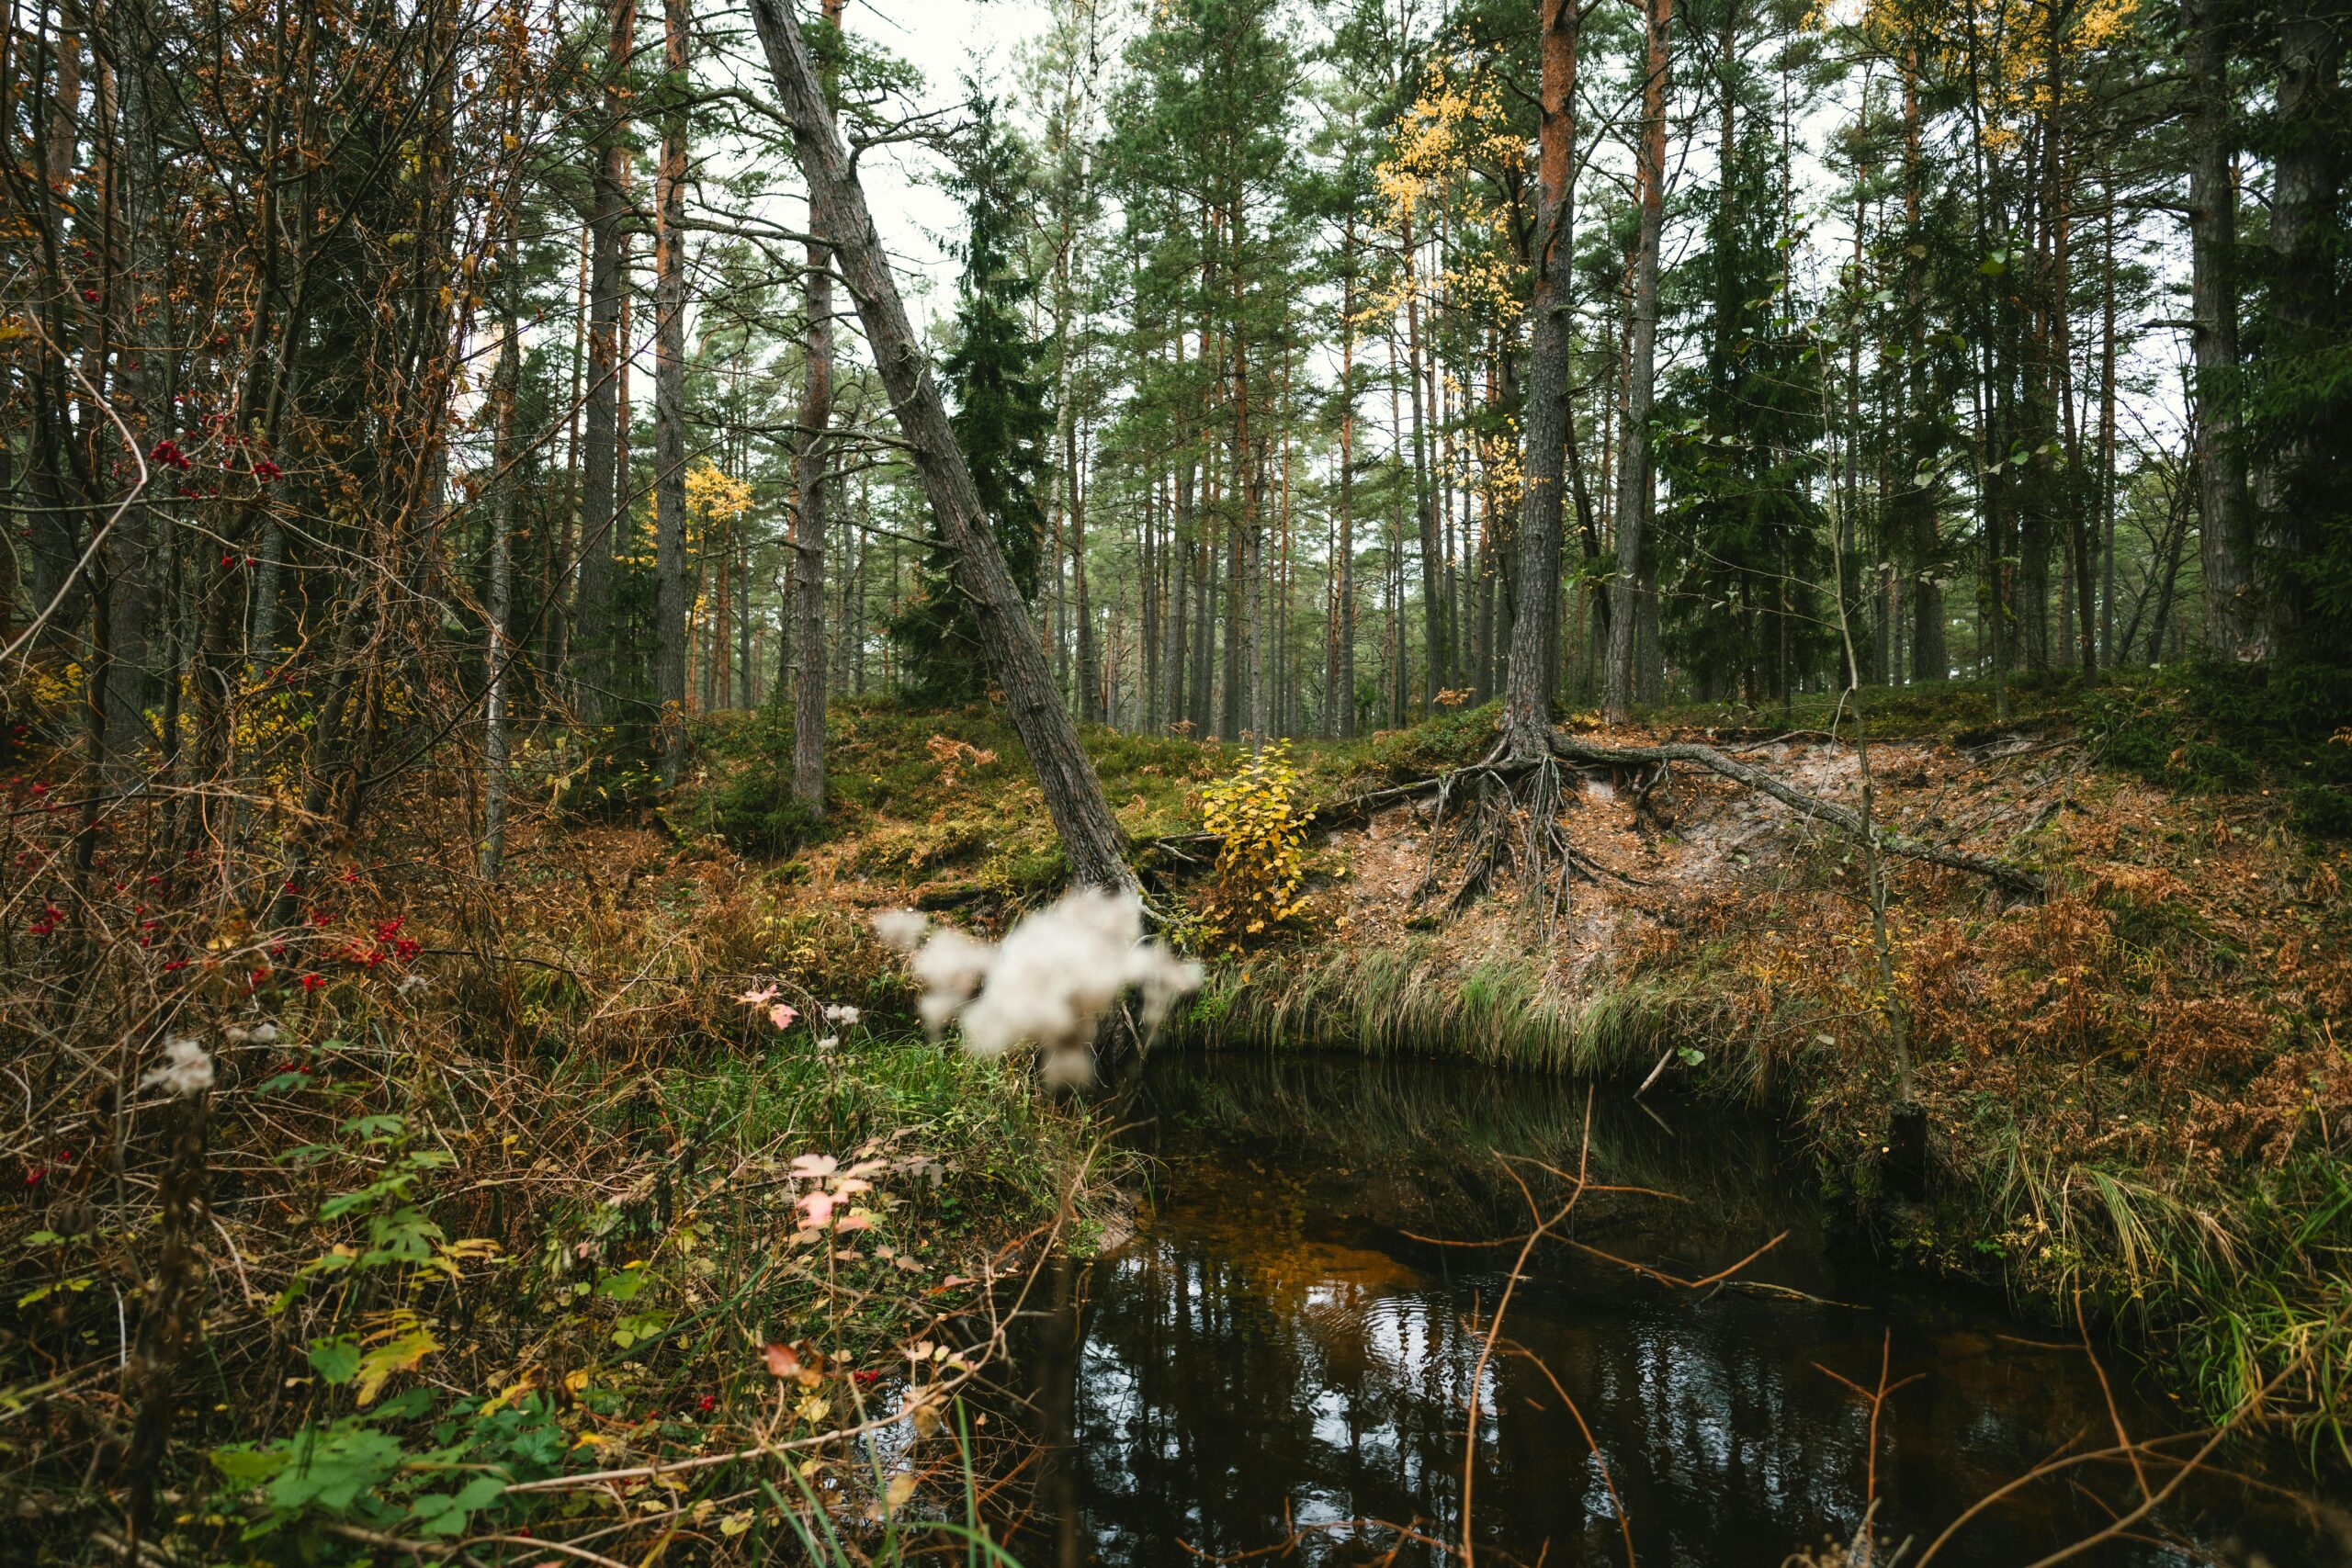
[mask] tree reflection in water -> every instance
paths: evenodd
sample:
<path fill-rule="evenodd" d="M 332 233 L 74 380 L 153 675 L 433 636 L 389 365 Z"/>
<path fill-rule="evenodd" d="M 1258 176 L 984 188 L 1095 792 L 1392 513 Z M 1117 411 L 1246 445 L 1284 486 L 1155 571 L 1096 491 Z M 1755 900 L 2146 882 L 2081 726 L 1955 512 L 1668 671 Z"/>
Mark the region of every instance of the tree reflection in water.
<path fill-rule="evenodd" d="M 1548 1242 L 1532 1261 L 1509 1311 L 1506 1350 L 1479 1368 L 1486 1326 L 1517 1247 L 1460 1250 L 1417 1237 L 1485 1241 L 1527 1230 L 1526 1202 L 1497 1156 L 1523 1156 L 1573 1169 L 1587 1099 L 1582 1089 L 1470 1069 L 1360 1061 L 1166 1057 L 1152 1065 L 1135 1114 L 1159 1190 L 1137 1235 L 1105 1258 L 1054 1276 L 1056 1306 L 1023 1336 L 1033 1419 L 1047 1438 L 1035 1519 L 1017 1545 L 1028 1562 L 1156 1564 L 1295 1543 L 1281 1561 L 1339 1563 L 1388 1560 L 1401 1525 L 1458 1541 L 1464 1413 L 1478 1374 L 1474 1539 L 1482 1562 L 1620 1562 L 1624 1539 L 1602 1470 L 1551 1382 L 1574 1397 L 1604 1452 L 1642 1563 L 1777 1563 L 1797 1548 L 1850 1536 L 1867 1506 L 1869 1410 L 1838 1378 L 1871 1388 L 1891 1333 L 1891 1379 L 1923 1374 L 1886 1402 L 1876 1452 L 1876 1520 L 1883 1539 L 1925 1539 L 1976 1499 L 2082 1435 L 2107 1435 L 2107 1406 L 2081 1348 L 2010 1318 L 1983 1293 L 1889 1271 L 1838 1235 L 1801 1159 L 1764 1122 L 1683 1105 L 1654 1117 L 1615 1091 L 1594 1100 L 1592 1179 L 1680 1195 L 1589 1194 L 1566 1229 L 1572 1237 L 1689 1279 L 1716 1272 L 1784 1229 L 1790 1238 L 1725 1287 L 1686 1292 Z M 2036 1486 L 1971 1526 L 1939 1562 L 2025 1562 L 2106 1524 L 2132 1481 L 2124 1470 Z M 2252 1540 L 2279 1563 L 2335 1561 L 2284 1505 L 2218 1477 L 2193 1483 L 2158 1517 L 2162 1530 L 2228 1562 Z M 2113 1565 L 2199 1561 L 2154 1541 L 2117 1541 L 2079 1560 Z M 2145 1392 L 2119 1386 L 2126 1418 L 2144 1436 L 2181 1425 Z M 1407 1540 L 1394 1561 L 1434 1562 L 1443 1550 Z"/>

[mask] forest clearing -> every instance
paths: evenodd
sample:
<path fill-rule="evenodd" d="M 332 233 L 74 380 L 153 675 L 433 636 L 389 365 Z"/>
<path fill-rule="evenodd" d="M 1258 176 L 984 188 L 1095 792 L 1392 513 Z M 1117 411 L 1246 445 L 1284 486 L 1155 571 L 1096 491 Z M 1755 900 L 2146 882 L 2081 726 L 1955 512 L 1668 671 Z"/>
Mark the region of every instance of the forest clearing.
<path fill-rule="evenodd" d="M 0 44 L 0 1562 L 74 1564 L 1056 1563 L 2332 1564 L 2352 1560 L 2352 145 L 2345 0 L 11 0 Z"/>

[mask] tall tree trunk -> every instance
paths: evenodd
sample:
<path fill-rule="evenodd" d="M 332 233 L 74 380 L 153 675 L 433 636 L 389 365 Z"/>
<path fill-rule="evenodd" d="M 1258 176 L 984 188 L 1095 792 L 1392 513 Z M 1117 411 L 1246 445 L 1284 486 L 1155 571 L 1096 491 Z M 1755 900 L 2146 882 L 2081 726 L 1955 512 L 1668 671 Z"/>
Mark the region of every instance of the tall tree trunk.
<path fill-rule="evenodd" d="M 582 401 L 586 382 L 592 242 L 592 225 L 583 223 L 580 231 L 576 275 L 572 350 L 569 389 L 564 491 L 567 505 L 551 538 L 543 625 L 542 667 L 546 676 L 560 681 L 569 672 L 575 606 L 574 580 L 580 525 Z"/>
<path fill-rule="evenodd" d="M 1443 557 L 1437 513 L 1438 503 L 1428 453 L 1428 419 L 1432 411 L 1425 409 L 1419 300 L 1420 289 L 1415 229 L 1408 214 L 1402 226 L 1401 238 L 1406 265 L 1407 368 L 1412 424 L 1413 493 L 1420 562 L 1425 678 L 1424 708 L 1432 713 L 1449 676 L 1443 582 Z"/>
<path fill-rule="evenodd" d="M 2075 642 L 2075 663 L 2085 688 L 2096 686 L 2098 675 L 2091 566 L 2094 511 L 2085 493 L 2082 435 L 2075 398 L 2072 310 L 2074 207 L 2078 181 L 2060 137 L 2062 98 L 2053 78 L 2051 139 L 2053 144 L 2051 182 L 2053 272 L 2050 306 L 2052 324 L 2052 373 L 2058 408 L 2065 483 L 2060 495 L 2063 538 L 2067 553 L 2068 605 L 2063 620 Z M 2053 53 L 2062 40 L 2052 39 Z"/>
<path fill-rule="evenodd" d="M 2099 658 L 2103 666 L 2112 668 L 2118 658 L 2114 621 L 2116 589 L 2116 389 L 2115 192 L 2111 170 L 2102 187 L 2105 202 L 2102 239 L 2102 331 L 2099 383 L 2100 414 L 2098 512 L 2101 535 L 2100 547 L 2102 580 L 2099 600 Z"/>
<path fill-rule="evenodd" d="M 991 536 L 923 350 L 907 316 L 861 190 L 786 0 L 750 0 L 752 15 L 810 193 L 812 217 L 849 283 L 877 367 L 943 535 L 954 551 L 957 581 L 971 600 L 991 671 L 1004 690 L 1010 717 L 1030 757 L 1073 872 L 1080 881 L 1103 888 L 1130 889 L 1135 882 L 1122 857 L 1120 831 L 1067 711 L 1060 705 L 1042 652 L 1031 637 L 1026 610 Z"/>
<path fill-rule="evenodd" d="M 2263 356 L 2270 365 L 2267 381 L 2299 389 L 2288 394 L 2315 402 L 2324 395 L 2305 387 L 2341 363 L 2336 290 L 2345 231 L 2339 221 L 2337 149 L 2345 134 L 2340 79 L 2346 31 L 2352 24 L 2339 0 L 2283 0 L 2279 15 L 2276 111 L 2282 139 L 2276 154 L 2268 243 L 2273 265 Z M 2315 465 L 2343 465 L 2341 451 L 2315 452 L 2309 437 L 2300 434 L 2266 443 L 2256 483 L 2257 569 L 2267 572 L 2262 595 L 2267 651 L 2276 658 L 2300 651 L 2311 595 L 2299 568 L 2321 552 L 2324 516 L 2338 504 L 2326 493 L 2314 493 L 2309 472 Z"/>
<path fill-rule="evenodd" d="M 684 271 L 684 189 L 687 169 L 687 0 L 664 0 L 664 97 L 662 140 L 657 180 L 655 454 L 657 697 L 661 705 L 662 787 L 675 787 L 684 758 L 686 734 L 688 575 L 685 556 L 684 321 L 686 286 Z"/>
<path fill-rule="evenodd" d="M 508 181 L 497 282 L 500 298 L 500 347 L 492 386 L 493 429 L 490 551 L 486 614 L 482 835 L 478 859 L 481 876 L 493 883 L 502 876 L 507 813 L 508 719 L 514 655 L 509 637 L 512 614 L 512 546 L 516 490 L 516 405 L 521 369 L 519 254 L 520 175 Z"/>
<path fill-rule="evenodd" d="M 1342 281 L 1342 359 L 1338 531 L 1336 551 L 1338 633 L 1332 698 L 1339 705 L 1338 735 L 1351 739 L 1358 734 L 1356 691 L 1357 589 L 1355 584 L 1354 493 L 1357 395 L 1354 378 L 1356 333 L 1357 246 L 1354 216 L 1351 209 L 1343 225 Z"/>
<path fill-rule="evenodd" d="M 1065 461 L 1069 466 L 1069 532 L 1080 721 L 1100 724 L 1105 720 L 1101 689 L 1102 663 L 1093 619 L 1086 558 L 1086 476 L 1080 461 L 1084 445 L 1081 433 L 1074 420 L 1065 450 Z"/>
<path fill-rule="evenodd" d="M 1906 362 L 1901 381 L 1906 455 L 1912 462 L 1911 475 L 1899 480 L 1896 502 L 1905 517 L 1898 535 L 1912 558 L 1912 672 L 1914 680 L 1940 681 L 1951 677 L 1944 593 L 1939 577 L 1941 547 L 1937 485 L 1928 475 L 1940 441 L 1939 427 L 1930 410 L 1926 353 L 1926 238 L 1922 228 L 1923 170 L 1917 39 L 1905 40 L 1902 72 L 1904 197 L 1907 243 L 1922 254 L 1905 256 L 1904 266 Z"/>
<path fill-rule="evenodd" d="M 2263 622 L 2255 581 L 2251 509 L 2236 412 L 2239 362 L 2233 123 L 2224 30 L 2226 0 L 2184 0 L 2188 128 L 2192 338 L 2200 521 L 2199 546 L 2204 578 L 2205 629 L 2210 653 L 2222 659 L 2257 660 L 2266 652 Z"/>
<path fill-rule="evenodd" d="M 825 808 L 826 653 L 822 626 L 827 533 L 830 520 L 833 360 L 831 257 L 823 244 L 809 243 L 804 293 L 808 318 L 804 394 L 798 421 L 797 502 L 791 527 L 793 639 L 797 656 L 794 678 L 793 796 L 821 818 Z M 820 82 L 830 127 L 838 96 L 836 59 L 841 46 L 842 0 L 823 0 L 827 62 Z M 810 230 L 822 234 L 825 227 L 815 220 L 813 195 Z"/>
<path fill-rule="evenodd" d="M 1167 638 L 1167 712 L 1171 723 L 1192 724 L 1192 709 L 1188 698 L 1191 664 L 1190 633 L 1193 567 L 1195 546 L 1194 491 L 1196 469 L 1189 410 L 1192 400 L 1180 389 L 1175 435 L 1177 446 L 1170 552 L 1171 557 L 1169 604 L 1170 624 Z M 1184 363 L 1184 335 L 1180 330 L 1175 336 L 1180 389 Z"/>
<path fill-rule="evenodd" d="M 1617 502 L 1617 603 L 1634 611 L 1612 617 L 1602 705 L 1604 716 L 1614 724 L 1628 720 L 1636 696 L 1637 667 L 1646 668 L 1645 646 L 1656 640 L 1637 634 L 1645 617 L 1655 626 L 1655 588 L 1650 564 L 1645 560 L 1645 527 L 1650 494 L 1649 424 L 1655 390 L 1657 279 L 1665 175 L 1666 107 L 1671 0 L 1648 0 L 1643 130 L 1638 162 L 1639 224 L 1634 265 L 1626 405 L 1621 442 Z"/>
<path fill-rule="evenodd" d="M 1556 675 L 1565 471 L 1570 417 L 1567 381 L 1573 270 L 1573 166 L 1578 18 L 1577 0 L 1540 0 L 1541 109 L 1533 293 L 1525 389 L 1523 474 L 1517 542 L 1516 596 L 1504 686 L 1503 744 L 1510 758 L 1522 761 L 1548 754 Z"/>
<path fill-rule="evenodd" d="M 620 468 L 617 420 L 623 347 L 620 342 L 624 277 L 628 96 L 626 74 L 636 31 L 636 0 L 606 0 L 608 61 L 591 204 L 587 394 L 585 399 L 578 536 L 578 579 L 571 649 L 577 669 L 580 716 L 593 723 L 605 717 L 613 671 L 613 569 L 626 478 Z"/>
<path fill-rule="evenodd" d="M 150 0 L 120 0 L 112 14 L 119 62 L 117 73 L 122 155 L 115 161 L 107 222 L 121 237 L 123 270 L 113 279 L 118 345 L 117 394 L 121 412 L 146 443 L 171 428 L 169 294 L 166 262 L 159 243 L 161 170 L 155 95 L 149 78 L 157 49 Z M 149 635 L 158 610 L 152 569 L 156 519 L 142 501 L 133 501 L 112 524 L 107 547 L 106 748 L 116 762 L 134 765 L 148 734 L 144 712 L 156 683 L 149 658 Z"/>

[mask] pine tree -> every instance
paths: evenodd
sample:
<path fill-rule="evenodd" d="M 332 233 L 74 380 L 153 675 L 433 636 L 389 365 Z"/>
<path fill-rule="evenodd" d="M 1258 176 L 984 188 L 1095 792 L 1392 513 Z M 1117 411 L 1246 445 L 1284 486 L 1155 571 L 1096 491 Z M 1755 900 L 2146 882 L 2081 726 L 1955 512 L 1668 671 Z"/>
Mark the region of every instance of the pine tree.
<path fill-rule="evenodd" d="M 1043 517 L 1040 500 L 1052 422 L 1037 367 L 1041 349 L 1025 333 L 1026 309 L 1038 285 L 1020 269 L 1021 193 L 1028 179 L 1025 151 L 999 122 L 994 103 L 974 91 L 972 137 L 956 182 L 968 223 L 956 321 L 957 343 L 942 368 L 955 408 L 950 425 L 975 482 L 989 528 L 1023 601 L 1035 600 L 1039 579 Z M 888 628 L 905 657 L 908 691 L 920 702 L 942 705 L 965 704 L 980 694 L 984 662 L 974 611 L 953 577 L 953 553 L 933 522 L 917 592 Z"/>

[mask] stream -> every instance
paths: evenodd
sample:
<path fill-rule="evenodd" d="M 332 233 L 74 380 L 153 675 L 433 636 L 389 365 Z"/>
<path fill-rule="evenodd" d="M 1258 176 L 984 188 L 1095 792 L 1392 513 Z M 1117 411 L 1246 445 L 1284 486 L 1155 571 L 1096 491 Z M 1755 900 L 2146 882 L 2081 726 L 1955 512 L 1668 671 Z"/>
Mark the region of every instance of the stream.
<path fill-rule="evenodd" d="M 1045 1462 L 1036 1517 L 1014 1544 L 1025 1563 L 1164 1564 L 1203 1553 L 1291 1562 L 1438 1562 L 1443 1554 L 1399 1530 L 1462 1542 L 1464 1409 L 1478 1390 L 1469 1536 L 1480 1562 L 1618 1563 L 1670 1564 L 1769 1564 L 1850 1538 L 1870 1511 L 1883 1562 L 1910 1562 L 1972 1504 L 2064 1450 L 2108 1447 L 2114 1429 L 2098 1374 L 2080 1339 L 2008 1314 L 1997 1295 L 1893 1267 L 1835 1225 L 1804 1156 L 1769 1119 L 1464 1066 L 1335 1058 L 1161 1055 L 1148 1066 L 1122 1135 L 1142 1160 L 1149 1194 L 1134 1234 L 1068 1274 L 1076 1309 L 1035 1323 L 1020 1364 L 1030 1417 L 1066 1439 Z M 2129 1533 L 2069 1561 L 2106 1564 L 2329 1564 L 2346 1554 L 2277 1492 L 2200 1473 Z M 2139 1502 L 2129 1465 L 2083 1464 L 2028 1486 L 1965 1523 L 1934 1558 L 1942 1564 L 2024 1564 L 2091 1534 Z M 1530 1200 L 1556 1210 L 1583 1147 L 1590 1183 L 1652 1192 L 1591 1190 L 1529 1262 L 1491 1354 L 1486 1332 L 1518 1247 L 1485 1245 L 1528 1231 Z M 2120 1417 L 2136 1438 L 2194 1426 L 2120 1348 L 2100 1346 Z M 1705 1280 L 1781 1237 L 1729 1281 L 1691 1289 L 1657 1279 Z M 1870 1401 L 1888 1382 L 1872 1453 Z M 2310 1484 L 2297 1469 L 2271 1467 L 2282 1485 Z"/>

